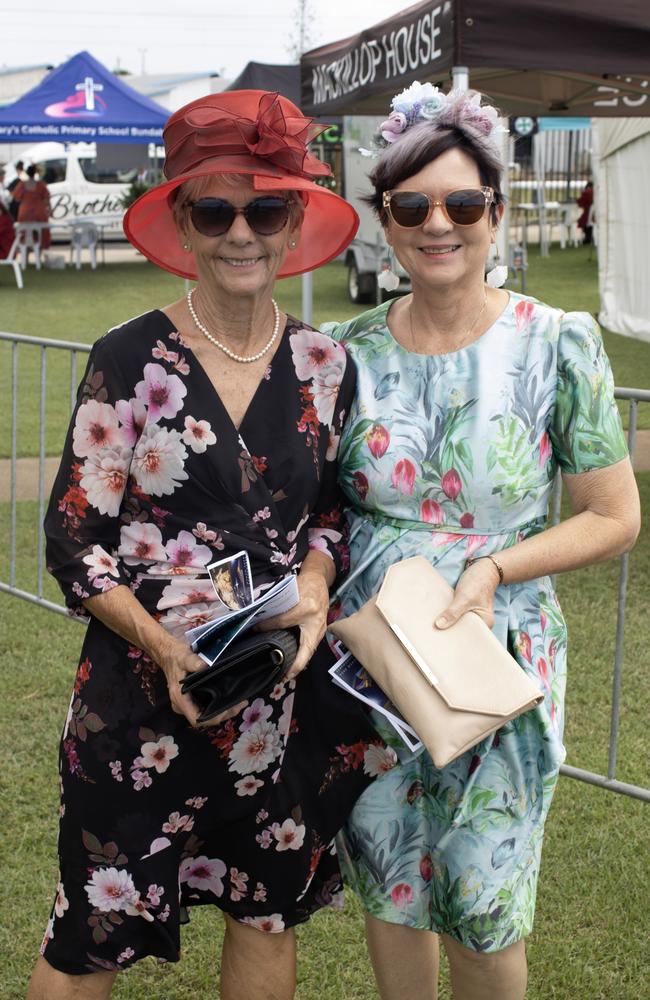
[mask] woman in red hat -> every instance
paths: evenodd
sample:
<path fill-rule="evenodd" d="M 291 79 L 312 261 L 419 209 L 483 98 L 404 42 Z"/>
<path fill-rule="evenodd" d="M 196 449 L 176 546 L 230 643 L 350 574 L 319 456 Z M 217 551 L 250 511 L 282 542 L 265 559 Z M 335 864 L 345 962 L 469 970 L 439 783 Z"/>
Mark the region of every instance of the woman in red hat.
<path fill-rule="evenodd" d="M 290 998 L 296 986 L 293 926 L 333 900 L 342 885 L 332 839 L 376 769 L 381 744 L 355 700 L 338 691 L 326 674 L 331 659 L 323 642 L 329 587 L 348 561 L 336 475 L 337 443 L 355 391 L 355 375 L 342 346 L 281 312 L 273 298 L 274 279 L 312 269 L 338 255 L 356 232 L 357 218 L 350 206 L 314 181 L 329 170 L 306 149 L 316 131 L 293 104 L 274 93 L 243 91 L 204 97 L 173 114 L 165 128 L 167 182 L 145 194 L 127 213 L 124 227 L 132 243 L 160 267 L 198 282 L 185 298 L 112 329 L 93 346 L 46 519 L 48 565 L 62 587 L 71 613 L 90 617 L 61 746 L 62 801 L 56 898 L 28 995 L 31 1000 L 109 997 L 116 974 L 148 954 L 171 962 L 179 959 L 180 927 L 189 906 L 214 903 L 225 913 L 226 929 L 221 969 L 221 997 Z M 188 644 L 184 632 L 214 615 L 219 603 L 205 567 L 246 549 L 257 589 L 297 571 L 300 604 L 267 626 L 300 628 L 301 641 L 293 668 L 282 683 L 205 728 L 196 727 L 197 707 L 179 688 L 184 676 L 205 666 Z"/>

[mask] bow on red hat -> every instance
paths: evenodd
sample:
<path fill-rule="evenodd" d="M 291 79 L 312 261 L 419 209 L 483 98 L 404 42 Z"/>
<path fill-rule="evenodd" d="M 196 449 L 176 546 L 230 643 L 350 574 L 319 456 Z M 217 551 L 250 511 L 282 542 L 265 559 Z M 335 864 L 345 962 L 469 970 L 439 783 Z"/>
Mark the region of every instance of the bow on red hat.
<path fill-rule="evenodd" d="M 279 93 L 266 93 L 259 100 L 256 119 L 234 115 L 232 109 L 218 106 L 202 106 L 190 108 L 182 118 L 187 128 L 168 152 L 164 170 L 169 178 L 191 169 L 206 159 L 222 156 L 246 154 L 269 162 L 284 172 L 308 178 L 330 176 L 331 169 L 308 151 L 306 144 L 322 133 L 327 126 L 314 125 L 313 121 L 300 114 L 291 116 L 284 113 Z M 175 131 L 180 123 L 176 122 Z"/>

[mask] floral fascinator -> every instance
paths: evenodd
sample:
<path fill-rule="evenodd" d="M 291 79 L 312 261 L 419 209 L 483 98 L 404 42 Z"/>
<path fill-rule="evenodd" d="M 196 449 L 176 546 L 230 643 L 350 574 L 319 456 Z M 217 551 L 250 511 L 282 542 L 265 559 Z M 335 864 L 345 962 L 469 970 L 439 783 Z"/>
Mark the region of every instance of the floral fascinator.
<path fill-rule="evenodd" d="M 481 103 L 481 94 L 474 91 L 450 91 L 447 95 L 431 83 L 415 83 L 395 96 L 391 103 L 391 112 L 387 120 L 381 123 L 376 140 L 378 149 L 386 148 L 401 138 L 411 126 L 428 123 L 438 128 L 458 128 L 495 141 L 502 130 L 499 124 L 499 117 L 496 108 Z"/>

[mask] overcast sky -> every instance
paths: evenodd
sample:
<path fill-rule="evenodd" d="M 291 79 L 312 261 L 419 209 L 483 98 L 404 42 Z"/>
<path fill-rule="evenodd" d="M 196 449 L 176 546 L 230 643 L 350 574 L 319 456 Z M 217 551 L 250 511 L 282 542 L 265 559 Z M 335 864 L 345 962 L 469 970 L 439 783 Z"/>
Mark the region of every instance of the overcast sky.
<path fill-rule="evenodd" d="M 100 3 L 84 0 L 4 0 L 0 6 L 0 69 L 37 64 L 58 64 L 84 48 L 110 68 L 122 67 L 133 73 L 153 73 L 207 71 L 220 73 L 233 80 L 250 60 L 271 63 L 290 63 L 291 39 L 297 35 L 298 0 L 195 0 L 186 3 L 169 0 L 106 0 Z M 313 15 L 310 26 L 310 49 L 352 35 L 411 5 L 408 0 L 305 0 Z"/>

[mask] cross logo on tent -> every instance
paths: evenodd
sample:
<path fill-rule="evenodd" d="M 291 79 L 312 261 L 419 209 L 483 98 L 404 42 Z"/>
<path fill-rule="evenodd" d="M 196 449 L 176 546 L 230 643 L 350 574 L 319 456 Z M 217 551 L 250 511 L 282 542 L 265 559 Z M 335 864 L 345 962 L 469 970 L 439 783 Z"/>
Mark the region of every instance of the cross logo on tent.
<path fill-rule="evenodd" d="M 75 84 L 75 90 L 79 91 L 83 90 L 85 98 L 85 109 L 89 111 L 95 110 L 95 91 L 104 91 L 104 85 L 99 83 L 95 83 L 91 76 L 87 76 L 82 83 Z"/>

